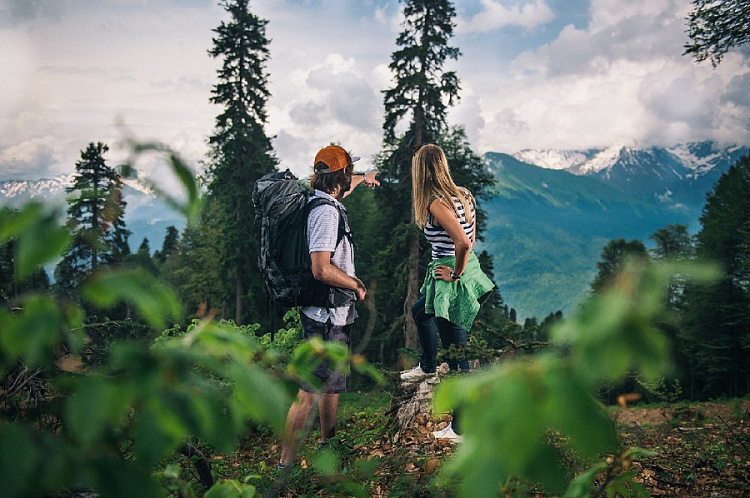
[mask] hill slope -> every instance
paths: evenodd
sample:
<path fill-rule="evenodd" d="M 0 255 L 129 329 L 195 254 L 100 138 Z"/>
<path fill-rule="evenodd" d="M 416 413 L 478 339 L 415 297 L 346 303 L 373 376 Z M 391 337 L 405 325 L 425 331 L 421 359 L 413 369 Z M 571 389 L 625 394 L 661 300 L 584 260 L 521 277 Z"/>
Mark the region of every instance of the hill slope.
<path fill-rule="evenodd" d="M 488 226 L 482 247 L 494 256 L 496 283 L 509 306 L 516 308 L 520 317 L 536 316 L 541 318 L 557 310 L 568 312 L 584 297 L 595 274 L 602 248 L 609 240 L 619 238 L 646 240 L 650 234 L 669 223 L 691 224 L 696 216 L 693 210 L 633 195 L 608 185 L 596 177 L 578 176 L 565 171 L 541 168 L 522 162 L 507 154 L 489 152 L 485 157 L 485 164 L 495 177 L 496 183 L 493 196 L 482 204 L 488 213 Z"/>

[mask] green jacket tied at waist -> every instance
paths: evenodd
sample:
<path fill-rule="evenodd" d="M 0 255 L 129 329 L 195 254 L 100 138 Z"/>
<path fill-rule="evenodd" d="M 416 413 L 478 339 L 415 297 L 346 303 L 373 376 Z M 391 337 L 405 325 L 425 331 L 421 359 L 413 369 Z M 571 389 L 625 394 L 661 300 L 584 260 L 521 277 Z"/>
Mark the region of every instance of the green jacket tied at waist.
<path fill-rule="evenodd" d="M 482 303 L 488 292 L 494 288 L 493 282 L 485 275 L 473 250 L 472 249 L 465 269 L 460 279 L 454 282 L 448 282 L 434 278 L 434 273 L 436 265 L 444 265 L 453 268 L 455 263 L 455 256 L 447 256 L 433 261 L 428 265 L 426 277 L 420 291 L 425 297 L 425 312 L 445 319 L 469 331 Z"/>

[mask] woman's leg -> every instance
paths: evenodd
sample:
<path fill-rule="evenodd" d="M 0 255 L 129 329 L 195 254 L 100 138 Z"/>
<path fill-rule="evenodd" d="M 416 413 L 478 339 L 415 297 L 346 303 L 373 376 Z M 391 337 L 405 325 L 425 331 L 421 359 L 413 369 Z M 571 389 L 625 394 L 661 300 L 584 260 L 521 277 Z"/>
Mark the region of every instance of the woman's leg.
<path fill-rule="evenodd" d="M 443 348 L 447 351 L 453 343 L 458 347 L 464 347 L 467 343 L 467 335 L 466 330 L 442 317 L 437 317 L 435 320 L 437 324 L 437 329 L 440 335 Z M 455 371 L 459 369 L 467 371 L 470 369 L 468 359 L 458 360 L 450 355 L 446 355 L 446 360 L 451 370 Z"/>
<path fill-rule="evenodd" d="M 423 296 L 412 306 L 411 311 L 417 327 L 420 342 L 423 350 L 420 364 L 422 371 L 430 373 L 435 372 L 437 367 L 437 334 L 434 321 L 434 315 L 425 313 L 425 297 Z"/>

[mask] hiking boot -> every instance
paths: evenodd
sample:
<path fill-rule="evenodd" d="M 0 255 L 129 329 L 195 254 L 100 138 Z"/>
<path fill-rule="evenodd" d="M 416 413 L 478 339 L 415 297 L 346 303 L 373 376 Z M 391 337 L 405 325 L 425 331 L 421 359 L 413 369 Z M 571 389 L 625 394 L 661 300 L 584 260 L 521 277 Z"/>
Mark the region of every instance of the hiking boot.
<path fill-rule="evenodd" d="M 449 425 L 443 429 L 438 431 L 432 432 L 432 435 L 437 439 L 448 439 L 454 442 L 458 443 L 463 442 L 463 436 L 459 435 L 455 433 L 452 427 L 452 423 L 449 423 Z"/>
<path fill-rule="evenodd" d="M 414 382 L 418 382 L 428 377 L 436 376 L 436 372 L 426 372 L 422 370 L 421 365 L 419 365 L 414 368 L 410 370 L 405 371 L 401 373 L 400 377 L 402 381 L 411 383 Z"/>

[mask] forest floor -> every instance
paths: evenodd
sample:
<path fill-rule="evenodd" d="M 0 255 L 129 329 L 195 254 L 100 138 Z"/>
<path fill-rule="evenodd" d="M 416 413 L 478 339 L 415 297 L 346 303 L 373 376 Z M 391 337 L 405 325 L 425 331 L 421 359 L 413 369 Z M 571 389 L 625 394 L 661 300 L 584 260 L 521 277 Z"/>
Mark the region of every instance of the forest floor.
<path fill-rule="evenodd" d="M 276 469 L 280 448 L 278 438 L 267 431 L 257 430 L 245 438 L 237 451 L 231 454 L 210 455 L 209 460 L 216 479 L 237 479 L 251 483 L 265 496 L 285 496 L 455 497 L 449 486 L 438 480 L 440 468 L 458 447 L 447 440 L 435 440 L 430 432 L 443 427 L 447 420 L 432 420 L 422 416 L 411 430 L 395 435 L 392 418 L 386 414 L 390 404 L 390 396 L 384 390 L 366 393 L 349 393 L 341 396 L 336 453 L 316 450 L 318 432 L 315 426 L 301 449 L 297 465 L 293 471 L 281 475 Z M 652 496 L 710 497 L 715 498 L 750 496 L 750 400 L 731 401 L 620 408 L 611 409 L 624 448 L 637 447 L 653 451 L 653 455 L 633 462 L 633 468 L 637 473 L 635 480 L 643 484 Z M 526 496 L 543 497 L 548 496 L 527 485 Z M 191 472 L 190 462 L 182 461 L 185 471 Z"/>

